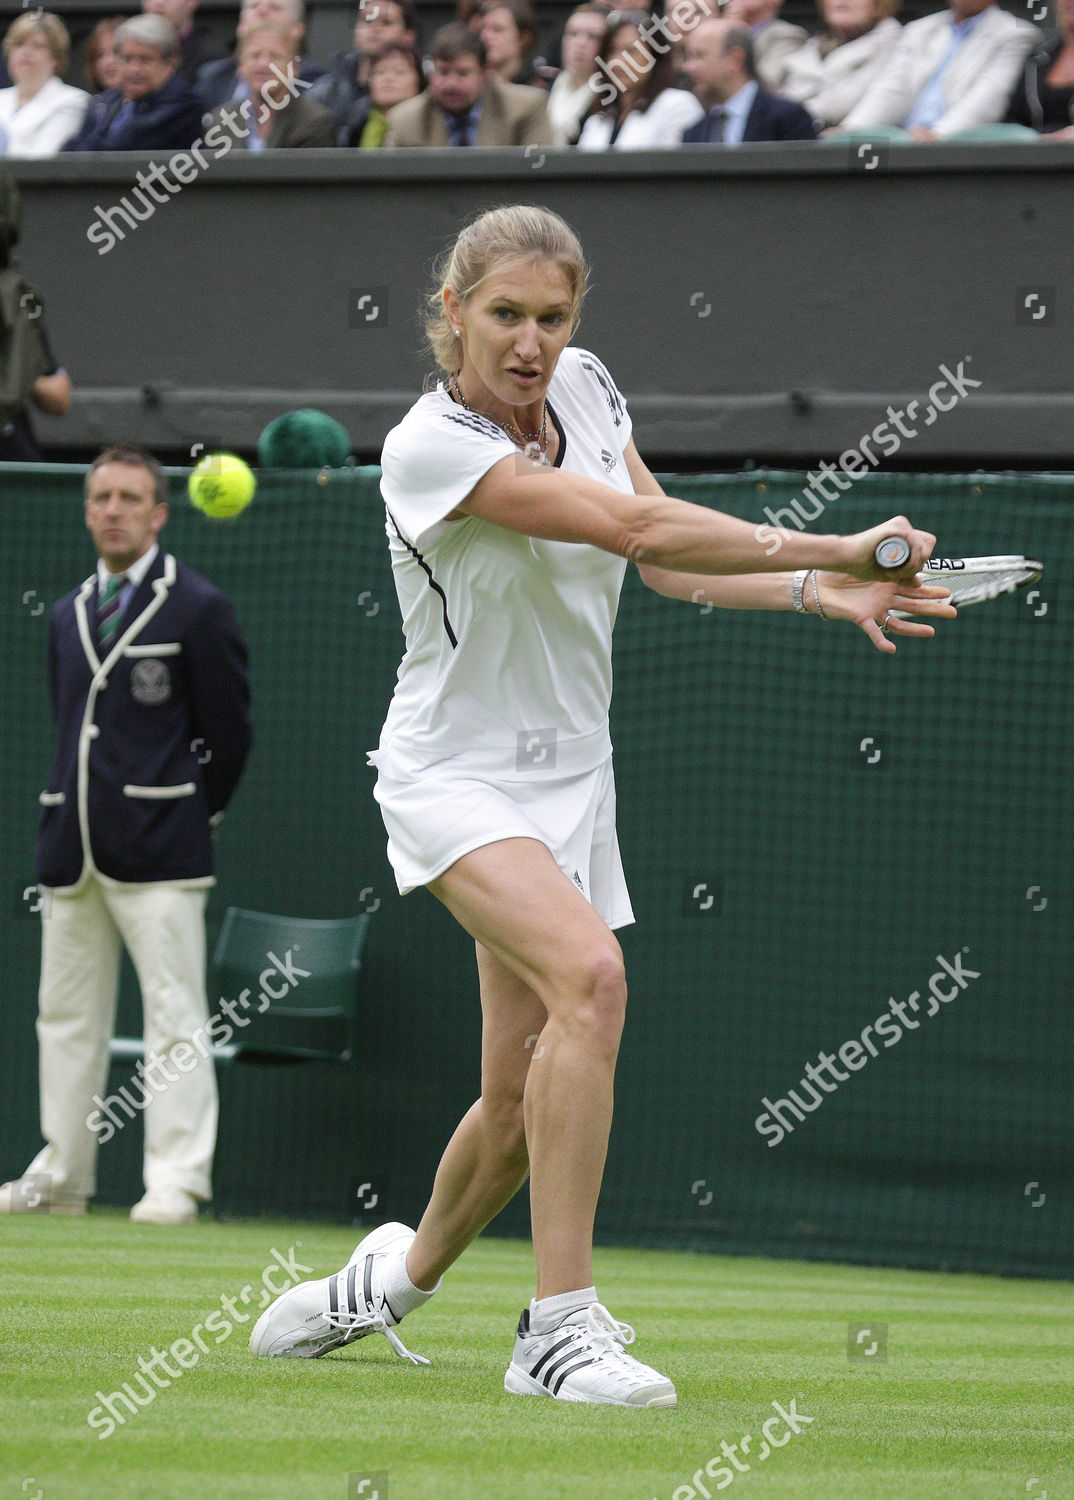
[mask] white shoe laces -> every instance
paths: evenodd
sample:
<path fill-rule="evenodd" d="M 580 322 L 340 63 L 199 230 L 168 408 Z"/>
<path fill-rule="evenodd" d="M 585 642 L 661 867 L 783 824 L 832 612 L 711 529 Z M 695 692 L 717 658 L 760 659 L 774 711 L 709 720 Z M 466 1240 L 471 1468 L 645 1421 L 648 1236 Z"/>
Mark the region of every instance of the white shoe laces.
<path fill-rule="evenodd" d="M 605 1306 L 596 1302 L 589 1307 L 585 1326 L 579 1325 L 579 1331 L 585 1332 L 593 1342 L 612 1353 L 622 1353 L 622 1348 L 635 1342 L 635 1332 L 632 1326 L 613 1317 Z"/>
<path fill-rule="evenodd" d="M 364 1314 L 352 1314 L 345 1312 L 327 1312 L 322 1315 L 329 1325 L 344 1331 L 347 1335 L 344 1345 L 365 1332 L 379 1332 L 384 1334 L 398 1356 L 406 1359 L 416 1365 L 430 1365 L 430 1360 L 409 1350 L 387 1322 L 381 1311 Z"/>

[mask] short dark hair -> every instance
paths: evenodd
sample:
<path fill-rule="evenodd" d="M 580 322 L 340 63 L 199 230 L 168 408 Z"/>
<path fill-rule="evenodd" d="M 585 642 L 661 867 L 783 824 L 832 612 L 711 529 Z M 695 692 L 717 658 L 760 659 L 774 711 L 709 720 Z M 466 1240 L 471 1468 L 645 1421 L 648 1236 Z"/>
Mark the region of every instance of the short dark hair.
<path fill-rule="evenodd" d="M 723 52 L 725 53 L 732 48 L 736 48 L 742 51 L 744 56 L 744 69 L 748 78 L 752 80 L 757 78 L 756 63 L 756 52 L 753 34 L 745 27 L 734 23 L 729 29 L 725 38 Z"/>
<path fill-rule="evenodd" d="M 466 55 L 475 57 L 483 70 L 487 67 L 487 50 L 479 35 L 463 22 L 452 22 L 441 28 L 434 37 L 429 49 L 429 56 L 434 63 L 440 61 L 451 61 Z"/>
<path fill-rule="evenodd" d="M 421 50 L 414 44 L 401 41 L 393 41 L 386 44 L 368 59 L 368 68 L 370 72 L 381 60 L 394 55 L 399 55 L 406 59 L 414 68 L 420 91 L 425 90 L 426 80 Z"/>
<path fill-rule="evenodd" d="M 166 504 L 168 500 L 168 482 L 160 463 L 154 455 L 139 447 L 115 445 L 104 449 L 91 463 L 86 473 L 84 491 L 88 499 L 92 477 L 99 468 L 109 463 L 116 463 L 143 468 L 149 472 L 153 480 L 154 490 L 154 503 L 158 505 Z"/>

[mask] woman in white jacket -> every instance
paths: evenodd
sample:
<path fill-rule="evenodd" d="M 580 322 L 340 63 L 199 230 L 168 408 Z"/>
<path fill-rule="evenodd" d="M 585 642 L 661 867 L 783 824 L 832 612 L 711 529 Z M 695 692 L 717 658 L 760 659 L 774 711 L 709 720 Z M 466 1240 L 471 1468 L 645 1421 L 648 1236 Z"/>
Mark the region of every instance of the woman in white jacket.
<path fill-rule="evenodd" d="M 839 126 L 884 69 L 903 31 L 893 16 L 899 0 L 817 0 L 826 27 L 790 56 L 780 93 L 803 104 L 822 130 Z"/>
<path fill-rule="evenodd" d="M 70 37 L 62 21 L 50 12 L 24 12 L 10 26 L 3 40 L 3 51 L 13 86 L 0 91 L 0 125 L 6 137 L 6 154 L 15 157 L 42 157 L 57 154 L 64 143 L 79 130 L 89 98 L 85 92 L 61 82 L 70 57 Z"/>
<path fill-rule="evenodd" d="M 578 142 L 579 149 L 679 147 L 685 130 L 697 122 L 705 111 L 693 93 L 673 87 L 674 73 L 669 53 L 649 45 L 653 18 L 644 11 L 612 12 L 594 72 L 597 102 L 584 124 Z"/>

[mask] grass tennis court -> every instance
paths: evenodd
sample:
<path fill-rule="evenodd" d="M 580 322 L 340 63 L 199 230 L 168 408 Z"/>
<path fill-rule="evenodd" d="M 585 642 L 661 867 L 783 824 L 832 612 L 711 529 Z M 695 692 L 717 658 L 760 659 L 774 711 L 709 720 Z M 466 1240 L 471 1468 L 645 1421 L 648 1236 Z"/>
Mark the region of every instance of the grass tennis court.
<path fill-rule="evenodd" d="M 637 1412 L 507 1396 L 501 1386 L 514 1328 L 533 1276 L 529 1246 L 514 1241 L 480 1240 L 449 1275 L 443 1294 L 403 1325 L 407 1344 L 434 1361 L 428 1370 L 405 1364 L 379 1335 L 317 1361 L 255 1360 L 245 1347 L 265 1268 L 293 1255 L 320 1277 L 344 1264 L 360 1232 L 332 1226 L 259 1220 L 156 1231 L 104 1210 L 84 1219 L 1 1219 L 4 1493 L 36 1500 L 180 1500 L 247 1496 L 315 1500 L 466 1500 L 691 1500 L 707 1491 L 811 1500 L 924 1500 L 948 1495 L 980 1500 L 1074 1496 L 1074 1285 L 619 1249 L 598 1251 L 598 1291 L 614 1313 L 639 1329 L 638 1356 L 667 1371 L 679 1388 L 677 1409 Z M 145 1399 L 137 1364 L 185 1339 L 164 1365 L 178 1375 L 147 1401 L 103 1439 L 86 1414 L 127 1381 Z M 727 1482 L 719 1444 L 737 1445 L 748 1432 L 756 1454 L 775 1401 L 799 1424 L 797 1436 L 779 1419 L 768 1430 L 779 1444 L 758 1467 Z M 887 1356 L 847 1358 L 849 1325 L 887 1324 Z M 208 1353 L 189 1342 L 197 1324 Z"/>

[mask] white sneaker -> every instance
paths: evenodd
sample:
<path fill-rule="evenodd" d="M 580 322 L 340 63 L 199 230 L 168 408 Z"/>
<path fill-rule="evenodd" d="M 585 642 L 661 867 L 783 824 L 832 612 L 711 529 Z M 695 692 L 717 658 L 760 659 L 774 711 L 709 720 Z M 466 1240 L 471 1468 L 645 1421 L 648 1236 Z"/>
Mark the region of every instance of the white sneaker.
<path fill-rule="evenodd" d="M 86 1196 L 71 1193 L 62 1188 L 53 1189 L 51 1175 L 43 1173 L 31 1173 L 0 1185 L 0 1213 L 51 1213 L 73 1215 L 86 1214 L 87 1202 Z"/>
<path fill-rule="evenodd" d="M 315 1358 L 379 1331 L 385 1334 L 397 1354 L 415 1364 L 429 1364 L 430 1360 L 410 1352 L 392 1330 L 400 1322 L 383 1293 L 383 1270 L 385 1262 L 406 1254 L 415 1237 L 415 1231 L 396 1221 L 382 1226 L 362 1239 L 345 1267 L 327 1278 L 300 1283 L 286 1291 L 263 1312 L 250 1335 L 250 1349 L 256 1356 Z"/>
<path fill-rule="evenodd" d="M 511 1393 L 549 1396 L 571 1402 L 648 1407 L 675 1406 L 677 1401 L 675 1389 L 670 1380 L 626 1354 L 624 1346 L 634 1342 L 634 1329 L 616 1320 L 602 1304 L 596 1303 L 569 1316 L 549 1334 L 530 1333 L 530 1312 L 524 1309 L 519 1325 L 513 1357 L 505 1376 L 505 1390 Z"/>
<path fill-rule="evenodd" d="M 171 1226 L 194 1224 L 198 1217 L 198 1201 L 195 1196 L 184 1190 L 178 1189 L 163 1190 L 159 1189 L 148 1191 L 130 1211 L 131 1222 Z"/>

